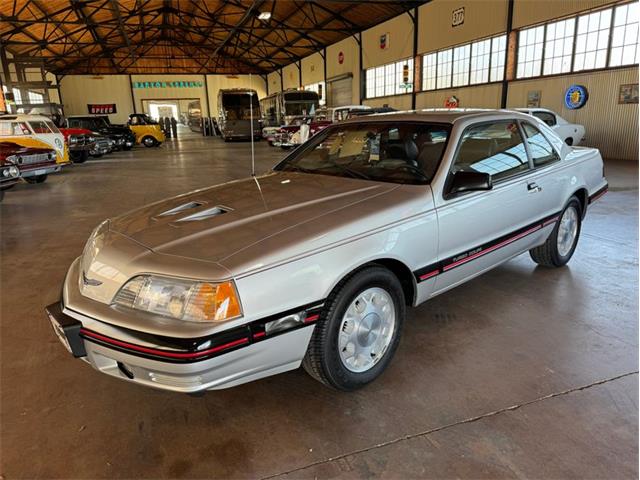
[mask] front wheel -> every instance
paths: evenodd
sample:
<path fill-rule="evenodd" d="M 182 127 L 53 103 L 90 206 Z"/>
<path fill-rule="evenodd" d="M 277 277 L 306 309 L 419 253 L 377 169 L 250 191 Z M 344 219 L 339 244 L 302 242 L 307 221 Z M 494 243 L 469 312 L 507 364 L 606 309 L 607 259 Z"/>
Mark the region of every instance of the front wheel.
<path fill-rule="evenodd" d="M 553 230 L 544 244 L 530 250 L 530 255 L 533 260 L 540 265 L 548 267 L 561 267 L 568 263 L 576 249 L 581 229 L 582 208 L 579 200 L 575 197 L 571 197 L 560 216 Z"/>
<path fill-rule="evenodd" d="M 25 178 L 26 182 L 32 184 L 37 184 L 44 183 L 46 180 L 48 175 L 46 174 L 42 174 L 44 175 L 37 175 Z"/>
<path fill-rule="evenodd" d="M 89 156 L 89 152 L 85 150 L 82 151 L 76 152 L 72 155 L 73 164 L 74 163 L 82 163 L 86 162 Z"/>
<path fill-rule="evenodd" d="M 388 366 L 397 348 L 400 338 L 405 315 L 405 299 L 401 285 L 393 273 L 383 267 L 373 266 L 362 269 L 339 284 L 334 290 L 327 300 L 319 321 L 315 328 L 303 362 L 303 367 L 312 377 L 328 386 L 341 390 L 348 391 L 363 387 L 378 377 Z"/>
<path fill-rule="evenodd" d="M 149 148 L 158 145 L 159 143 L 156 139 L 150 136 L 145 136 L 142 140 L 142 142 L 141 142 L 144 146 Z"/>

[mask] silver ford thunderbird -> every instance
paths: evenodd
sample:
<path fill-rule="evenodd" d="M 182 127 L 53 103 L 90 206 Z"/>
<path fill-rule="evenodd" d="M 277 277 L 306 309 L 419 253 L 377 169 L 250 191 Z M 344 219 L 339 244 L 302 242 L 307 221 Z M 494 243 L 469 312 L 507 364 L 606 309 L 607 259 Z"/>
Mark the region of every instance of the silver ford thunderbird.
<path fill-rule="evenodd" d="M 68 271 L 60 301 L 46 308 L 55 333 L 70 352 L 105 374 L 142 385 L 189 393 L 229 387 L 300 367 L 325 385 L 350 391 L 371 382 L 385 370 L 400 342 L 406 306 L 415 306 L 529 250 L 532 261 L 547 267 L 562 267 L 570 260 L 577 245 L 582 221 L 592 202 L 608 191 L 599 150 L 567 146 L 547 125 L 532 116 L 512 111 L 433 110 L 372 116 L 333 125 L 299 147 L 267 174 L 203 189 L 140 208 L 100 224 Z"/>

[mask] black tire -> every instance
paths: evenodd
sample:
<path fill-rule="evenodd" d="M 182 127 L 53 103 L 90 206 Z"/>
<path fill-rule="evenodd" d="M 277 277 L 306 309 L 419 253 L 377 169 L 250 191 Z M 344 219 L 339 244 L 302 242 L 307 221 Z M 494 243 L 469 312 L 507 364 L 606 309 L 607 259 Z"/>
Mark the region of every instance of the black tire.
<path fill-rule="evenodd" d="M 146 147 L 149 148 L 154 147 L 159 145 L 159 143 L 156 139 L 151 136 L 146 136 L 141 139 L 141 143 Z"/>
<path fill-rule="evenodd" d="M 125 151 L 129 151 L 134 147 L 130 146 L 124 146 L 123 149 Z"/>
<path fill-rule="evenodd" d="M 48 174 L 43 174 L 45 175 L 39 175 L 28 177 L 25 178 L 26 182 L 32 184 L 40 184 L 45 182 L 48 176 Z"/>
<path fill-rule="evenodd" d="M 384 267 L 372 266 L 363 268 L 340 282 L 327 299 L 311 339 L 302 364 L 307 373 L 315 379 L 328 386 L 339 390 L 348 391 L 360 388 L 374 380 L 387 368 L 399 344 L 405 315 L 405 300 L 403 290 L 396 276 Z M 340 358 L 338 343 L 339 331 L 346 311 L 354 299 L 365 290 L 376 286 L 386 291 L 392 299 L 395 307 L 395 324 L 393 336 L 383 356 L 369 370 L 359 373 L 347 369 Z"/>
<path fill-rule="evenodd" d="M 565 143 L 570 146 L 574 145 L 573 144 L 573 138 L 571 137 L 567 137 L 569 138 L 565 139 Z"/>
<path fill-rule="evenodd" d="M 72 154 L 72 159 L 73 163 L 82 163 L 86 162 L 89 156 L 89 152 L 85 150 L 78 152 Z"/>
<path fill-rule="evenodd" d="M 563 210 L 551 233 L 544 244 L 534 248 L 529 251 L 530 255 L 534 262 L 542 266 L 557 268 L 566 265 L 571 258 L 577 246 L 579 239 L 581 230 L 582 208 L 580 201 L 573 195 L 570 199 Z M 563 256 L 558 249 L 558 234 L 562 218 L 570 207 L 574 209 L 577 215 L 577 229 L 573 244 L 569 251 Z"/>

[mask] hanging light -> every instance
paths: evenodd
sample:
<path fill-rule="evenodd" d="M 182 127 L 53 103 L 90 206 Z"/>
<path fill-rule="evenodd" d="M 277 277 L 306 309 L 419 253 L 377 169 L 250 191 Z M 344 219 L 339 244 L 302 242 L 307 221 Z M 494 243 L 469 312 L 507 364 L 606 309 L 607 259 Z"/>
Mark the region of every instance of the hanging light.
<path fill-rule="evenodd" d="M 271 12 L 265 11 L 264 12 L 260 12 L 258 16 L 258 19 L 264 21 L 268 21 L 271 17 Z"/>

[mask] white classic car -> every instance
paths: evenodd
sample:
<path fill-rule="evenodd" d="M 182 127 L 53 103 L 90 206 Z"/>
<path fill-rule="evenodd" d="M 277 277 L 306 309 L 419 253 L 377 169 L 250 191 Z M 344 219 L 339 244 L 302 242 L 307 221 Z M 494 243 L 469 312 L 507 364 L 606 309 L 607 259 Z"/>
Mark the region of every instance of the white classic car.
<path fill-rule="evenodd" d="M 569 148 L 549 127 L 533 117 L 512 111 L 478 111 L 449 110 L 400 113 L 357 118 L 331 126 L 298 148 L 267 174 L 199 190 L 146 206 L 102 223 L 92 233 L 81 256 L 73 262 L 65 279 L 61 301 L 46 307 L 55 332 L 70 352 L 105 374 L 147 386 L 189 393 L 228 387 L 303 366 L 314 378 L 342 391 L 358 388 L 378 377 L 389 364 L 400 341 L 406 307 L 418 305 L 528 250 L 537 264 L 560 268 L 571 259 L 578 241 L 582 221 L 591 203 L 607 191 L 601 156 L 596 148 Z"/>
<path fill-rule="evenodd" d="M 552 110 L 541 108 L 519 108 L 515 110 L 535 116 L 547 125 L 569 146 L 576 146 L 584 141 L 585 133 L 585 129 L 583 125 L 570 123 Z"/>

